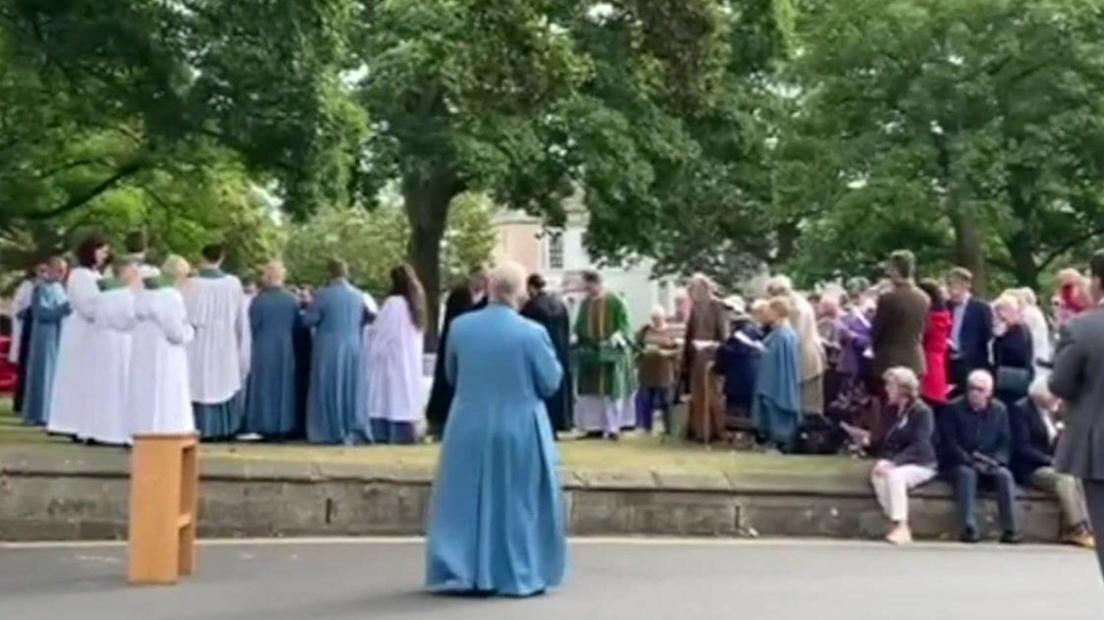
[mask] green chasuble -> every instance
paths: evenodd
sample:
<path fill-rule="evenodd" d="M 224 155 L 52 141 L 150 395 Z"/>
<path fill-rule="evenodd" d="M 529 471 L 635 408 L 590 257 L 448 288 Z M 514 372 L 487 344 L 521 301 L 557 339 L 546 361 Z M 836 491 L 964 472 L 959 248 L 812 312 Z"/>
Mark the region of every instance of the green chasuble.
<path fill-rule="evenodd" d="M 623 300 L 611 293 L 598 298 L 587 298 L 582 302 L 574 328 L 577 339 L 576 361 L 578 394 L 584 396 L 602 396 L 617 400 L 629 396 L 635 388 L 631 348 L 632 336 L 627 309 Z M 616 334 L 621 334 L 625 345 L 621 347 L 613 346 L 609 340 Z"/>

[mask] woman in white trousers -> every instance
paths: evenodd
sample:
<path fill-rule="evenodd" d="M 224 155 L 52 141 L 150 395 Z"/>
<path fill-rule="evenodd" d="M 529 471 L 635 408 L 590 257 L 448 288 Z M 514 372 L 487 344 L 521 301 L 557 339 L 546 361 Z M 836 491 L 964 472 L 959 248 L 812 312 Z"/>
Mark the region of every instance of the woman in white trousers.
<path fill-rule="evenodd" d="M 871 473 L 871 481 L 880 505 L 894 526 L 885 539 L 892 544 L 906 544 L 912 541 L 912 534 L 908 522 L 908 491 L 933 479 L 936 475 L 937 461 L 933 441 L 935 425 L 933 411 L 920 399 L 920 381 L 912 370 L 902 367 L 888 369 L 884 375 L 887 403 L 891 411 L 896 411 L 895 421 L 886 433 L 874 446 L 878 459 Z"/>

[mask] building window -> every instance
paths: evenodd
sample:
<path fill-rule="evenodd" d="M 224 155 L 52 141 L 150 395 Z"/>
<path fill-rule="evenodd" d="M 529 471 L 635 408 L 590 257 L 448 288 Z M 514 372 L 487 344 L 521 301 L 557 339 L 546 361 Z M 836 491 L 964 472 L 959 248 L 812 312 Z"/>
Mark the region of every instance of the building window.
<path fill-rule="evenodd" d="M 550 270 L 562 270 L 564 267 L 564 245 L 562 232 L 553 232 L 547 238 L 548 242 L 547 246 L 548 266 Z"/>

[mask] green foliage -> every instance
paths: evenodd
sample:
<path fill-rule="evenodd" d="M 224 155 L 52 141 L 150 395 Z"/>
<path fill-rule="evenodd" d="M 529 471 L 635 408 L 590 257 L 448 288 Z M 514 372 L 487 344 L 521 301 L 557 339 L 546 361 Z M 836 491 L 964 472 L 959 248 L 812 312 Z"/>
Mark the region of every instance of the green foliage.
<path fill-rule="evenodd" d="M 493 225 L 494 205 L 487 195 L 467 192 L 455 197 L 449 212 L 448 230 L 446 230 L 442 252 L 442 272 L 446 275 L 442 279 L 442 292 L 452 283 L 459 281 L 467 276 L 474 268 L 487 264 L 497 241 L 497 234 Z"/>
<path fill-rule="evenodd" d="M 404 213 L 396 208 L 381 208 L 369 213 L 361 209 L 324 209 L 308 220 L 292 227 L 285 251 L 285 259 L 291 281 L 316 287 L 328 281 L 327 262 L 333 258 L 340 258 L 349 264 L 352 281 L 376 296 L 386 294 L 390 286 L 389 273 L 392 268 L 405 260 L 409 229 Z"/>
<path fill-rule="evenodd" d="M 800 92 L 800 111 L 785 128 L 779 194 L 786 204 L 795 205 L 807 231 L 798 264 L 809 277 L 869 265 L 893 247 L 918 248 L 932 266 L 961 263 L 981 274 L 993 270 L 996 278 L 1035 286 L 1042 272 L 1068 259 L 1067 253 L 1104 233 L 1104 203 L 1098 180 L 1104 156 L 1104 124 L 1101 120 L 1104 86 L 1104 4 L 1077 0 L 982 0 L 973 2 L 848 0 L 816 4 L 805 16 L 801 30 L 803 53 L 788 77 Z"/>

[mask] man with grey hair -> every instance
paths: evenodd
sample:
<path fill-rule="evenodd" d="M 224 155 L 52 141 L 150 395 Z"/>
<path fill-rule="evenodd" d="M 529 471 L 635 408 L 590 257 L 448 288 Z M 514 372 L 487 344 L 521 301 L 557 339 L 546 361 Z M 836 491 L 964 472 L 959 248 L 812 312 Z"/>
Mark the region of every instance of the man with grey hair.
<path fill-rule="evenodd" d="M 1009 468 L 1012 448 L 1011 433 L 1007 411 L 1003 404 L 993 398 L 994 382 L 992 375 L 986 370 L 975 370 L 967 376 L 967 393 L 950 404 L 946 414 L 946 432 L 947 454 L 952 470 L 956 496 L 962 528 L 960 537 L 963 543 L 976 543 L 980 540 L 975 511 L 977 490 L 980 482 L 987 482 L 996 487 L 1003 543 L 1015 544 L 1021 541 L 1015 507 L 1015 480 Z"/>
<path fill-rule="evenodd" d="M 521 317 L 516 309 L 523 292 L 525 272 L 518 266 L 509 262 L 494 269 L 489 277 L 489 306 L 463 315 L 454 322 L 446 351 L 446 377 L 456 391 L 442 445 L 439 472 L 435 482 L 428 529 L 426 586 L 435 591 L 523 596 L 537 595 L 562 583 L 566 564 L 566 523 L 558 472 L 559 457 L 544 402 L 560 388 L 563 371 L 546 330 L 539 323 Z"/>
<path fill-rule="evenodd" d="M 1060 431 L 1056 418 L 1059 413 L 1060 402 L 1050 391 L 1046 378 L 1040 377 L 1031 384 L 1028 397 L 1021 400 L 1009 411 L 1013 443 L 1012 470 L 1018 482 L 1022 485 L 1036 488 L 1055 496 L 1059 502 L 1063 519 L 1062 542 L 1076 546 L 1091 548 L 1096 546 L 1089 523 L 1084 494 L 1077 480 L 1072 476 L 1060 473 L 1054 468 L 1054 453 Z"/>

